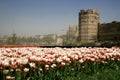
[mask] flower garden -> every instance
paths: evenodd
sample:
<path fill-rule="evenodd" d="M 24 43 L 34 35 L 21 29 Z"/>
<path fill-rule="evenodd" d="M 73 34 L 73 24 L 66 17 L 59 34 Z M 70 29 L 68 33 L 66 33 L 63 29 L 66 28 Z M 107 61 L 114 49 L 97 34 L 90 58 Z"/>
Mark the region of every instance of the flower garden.
<path fill-rule="evenodd" d="M 119 80 L 120 78 L 120 48 L 93 48 L 89 47 L 89 48 L 84 47 L 78 48 L 62 48 L 58 47 L 52 48 L 48 48 L 30 47 L 1 47 L 0 50 L 0 80 Z"/>

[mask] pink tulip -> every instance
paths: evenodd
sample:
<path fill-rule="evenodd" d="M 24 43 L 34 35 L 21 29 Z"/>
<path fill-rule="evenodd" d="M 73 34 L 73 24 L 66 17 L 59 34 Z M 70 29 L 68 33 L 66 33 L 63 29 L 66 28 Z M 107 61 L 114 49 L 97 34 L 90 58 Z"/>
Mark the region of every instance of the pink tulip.
<path fill-rule="evenodd" d="M 49 64 L 48 66 L 46 63 L 45 68 L 49 68 Z"/>
<path fill-rule="evenodd" d="M 62 61 L 60 65 L 61 67 L 65 66 L 65 63 L 63 62 Z"/>
<path fill-rule="evenodd" d="M 38 70 L 41 72 L 43 72 L 43 69 L 41 68 Z"/>
<path fill-rule="evenodd" d="M 35 63 L 29 63 L 29 64 L 31 68 L 35 68 L 35 66 L 36 68 Z"/>
<path fill-rule="evenodd" d="M 21 72 L 21 69 L 16 69 L 15 71 L 17 72 Z"/>
<path fill-rule="evenodd" d="M 6 75 L 6 80 L 15 80 L 15 77 L 7 76 Z"/>
<path fill-rule="evenodd" d="M 9 72 L 9 70 L 3 70 L 3 74 L 7 75 Z"/>
<path fill-rule="evenodd" d="M 23 72 L 24 70 L 24 74 L 25 73 L 29 72 L 29 68 L 24 68 Z"/>
<path fill-rule="evenodd" d="M 85 62 L 83 61 L 85 60 L 81 59 L 79 61 L 81 64 Z"/>
<path fill-rule="evenodd" d="M 46 70 L 49 70 L 49 65 L 46 64 L 45 67 Z"/>
<path fill-rule="evenodd" d="M 11 76 L 6 76 L 6 80 L 11 80 Z"/>

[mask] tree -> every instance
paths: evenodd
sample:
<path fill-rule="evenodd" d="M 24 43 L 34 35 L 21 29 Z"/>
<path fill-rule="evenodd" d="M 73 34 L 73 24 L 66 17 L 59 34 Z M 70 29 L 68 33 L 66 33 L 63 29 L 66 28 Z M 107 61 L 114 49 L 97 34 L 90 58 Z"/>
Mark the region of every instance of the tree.
<path fill-rule="evenodd" d="M 13 34 L 11 40 L 12 38 L 12 43 L 10 44 L 15 45 L 17 42 L 17 38 L 15 33 Z"/>

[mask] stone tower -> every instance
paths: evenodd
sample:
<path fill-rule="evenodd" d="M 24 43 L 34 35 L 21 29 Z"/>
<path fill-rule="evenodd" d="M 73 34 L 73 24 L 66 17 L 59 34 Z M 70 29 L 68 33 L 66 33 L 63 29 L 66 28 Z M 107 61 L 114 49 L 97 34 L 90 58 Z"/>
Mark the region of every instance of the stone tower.
<path fill-rule="evenodd" d="M 98 28 L 99 20 L 99 14 L 97 10 L 93 9 L 90 9 L 86 10 L 81 10 L 79 13 L 79 37 L 80 41 L 90 42 L 97 41 Z"/>

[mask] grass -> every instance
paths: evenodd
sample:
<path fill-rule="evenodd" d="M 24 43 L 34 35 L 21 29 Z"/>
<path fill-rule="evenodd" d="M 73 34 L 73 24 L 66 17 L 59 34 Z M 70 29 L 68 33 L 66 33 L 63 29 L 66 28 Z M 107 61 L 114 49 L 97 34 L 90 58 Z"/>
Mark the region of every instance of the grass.
<path fill-rule="evenodd" d="M 73 62 L 69 65 L 67 65 L 63 67 L 62 67 L 58 65 L 57 66 L 55 69 L 49 68 L 51 69 L 47 70 L 43 67 L 43 71 L 41 72 L 38 70 L 33 70 L 31 67 L 30 70 L 28 73 L 24 73 L 24 74 L 20 72 L 19 73 L 15 72 L 13 72 L 10 74 L 9 75 L 15 76 L 15 80 L 120 80 L 120 62 L 118 61 L 108 61 L 108 64 L 103 64 L 99 62 L 88 62 L 90 61 L 86 62 L 82 64 L 81 64 L 77 62 Z M 3 77 L 2 70 L 1 68 L 0 79 L 1 80 L 5 80 L 5 74 Z"/>

